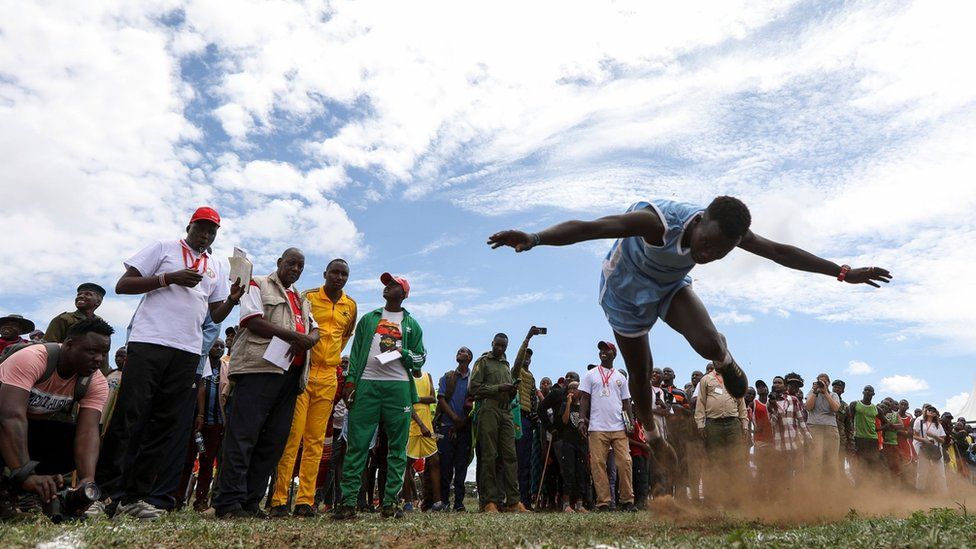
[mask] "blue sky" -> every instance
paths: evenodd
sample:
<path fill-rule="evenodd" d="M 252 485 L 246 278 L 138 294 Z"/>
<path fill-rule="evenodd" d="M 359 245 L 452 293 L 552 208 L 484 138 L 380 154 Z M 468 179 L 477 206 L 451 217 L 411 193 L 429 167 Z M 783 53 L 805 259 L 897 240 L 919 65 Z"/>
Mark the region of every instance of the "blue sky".
<path fill-rule="evenodd" d="M 249 250 L 265 272 L 283 248 L 298 245 L 309 257 L 300 287 L 317 286 L 326 261 L 340 255 L 351 262 L 349 292 L 364 308 L 380 305 L 378 275 L 387 270 L 409 276 L 415 290 L 407 303 L 425 328 L 430 370 L 437 375 L 449 368 L 460 344 L 483 353 L 495 331 L 509 332 L 515 346 L 532 323 L 551 329 L 534 343 L 536 376 L 554 376 L 596 361 L 595 342 L 611 336 L 596 300 L 600 263 L 609 241 L 516 254 L 487 249 L 485 237 L 502 228 L 538 229 L 567 218 L 589 218 L 619 212 L 638 199 L 660 196 L 704 203 L 720 193 L 740 196 L 753 210 L 754 231 L 841 262 L 888 267 L 896 279 L 882 290 L 840 284 L 826 277 L 793 273 L 737 250 L 726 261 L 693 270 L 696 288 L 752 379 L 796 370 L 809 380 L 822 370 L 848 381 L 851 392 L 870 382 L 883 394 L 958 407 L 973 384 L 976 225 L 972 222 L 976 83 L 970 60 L 972 3 L 721 3 L 704 10 L 667 3 L 458 3 L 240 2 L 232 15 L 221 2 L 160 0 L 155 2 L 60 6 L 12 3 L 0 24 L 0 148 L 5 206 L 0 222 L 30 254 L 0 264 L 0 310 L 29 315 L 41 325 L 69 305 L 77 282 L 91 279 L 112 287 L 125 257 L 153 239 L 178 238 L 190 212 L 201 203 L 216 206 L 226 219 L 215 249 L 225 257 L 235 244 Z M 674 367 L 683 381 L 704 363 L 663 323 L 651 333 L 655 362 Z M 136 300 L 110 295 L 100 311 L 121 330 L 131 315 Z"/>

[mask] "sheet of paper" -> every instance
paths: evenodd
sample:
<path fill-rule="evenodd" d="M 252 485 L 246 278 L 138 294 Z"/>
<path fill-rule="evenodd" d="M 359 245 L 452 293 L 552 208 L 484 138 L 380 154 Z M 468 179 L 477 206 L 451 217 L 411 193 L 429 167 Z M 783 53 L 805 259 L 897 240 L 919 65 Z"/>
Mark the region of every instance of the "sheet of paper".
<path fill-rule="evenodd" d="M 213 374 L 212 368 L 209 360 L 207 360 L 204 366 L 203 372 L 201 377 L 204 378 L 212 376 Z"/>
<path fill-rule="evenodd" d="M 377 360 L 384 365 L 401 358 L 401 352 L 395 349 L 390 351 L 389 351 L 376 355 Z"/>
<path fill-rule="evenodd" d="M 253 265 L 247 257 L 246 251 L 236 247 L 234 249 L 233 256 L 229 258 L 230 272 L 229 278 L 232 284 L 239 278 L 241 281 L 241 285 L 246 288 L 250 283 L 253 272 Z"/>
<path fill-rule="evenodd" d="M 283 340 L 277 337 L 273 337 L 264 354 L 263 358 L 283 370 L 288 370 L 291 360 L 287 355 L 290 348 L 290 344 Z"/>

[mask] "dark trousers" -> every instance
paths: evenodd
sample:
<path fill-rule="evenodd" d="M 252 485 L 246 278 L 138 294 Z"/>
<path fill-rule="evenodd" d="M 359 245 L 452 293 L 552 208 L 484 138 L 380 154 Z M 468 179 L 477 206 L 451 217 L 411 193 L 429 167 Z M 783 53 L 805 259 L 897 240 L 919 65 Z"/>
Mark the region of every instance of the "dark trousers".
<path fill-rule="evenodd" d="M 234 383 L 233 394 L 226 417 L 221 466 L 217 480 L 217 489 L 213 499 L 213 507 L 219 512 L 228 512 L 238 509 L 256 509 L 267 491 L 270 478 L 284 449 L 290 429 L 295 405 L 299 392 L 298 388 L 302 367 L 292 366 L 285 374 L 263 373 L 237 375 L 233 379 Z"/>
<path fill-rule="evenodd" d="M 322 485 L 316 491 L 316 503 L 325 503 L 333 506 L 338 500 L 337 495 L 338 488 L 337 469 L 338 461 L 337 456 L 340 444 L 341 429 L 334 427 L 330 454 L 324 476 L 321 467 L 320 470 L 318 480 L 322 480 Z"/>
<path fill-rule="evenodd" d="M 471 429 L 467 428 L 452 435 L 446 427 L 439 430 L 443 436 L 437 443 L 440 460 L 441 488 L 440 501 L 445 504 L 449 503 L 450 490 L 453 483 L 454 500 L 453 507 L 457 509 L 463 506 L 465 494 L 465 488 L 464 484 L 471 457 Z"/>
<path fill-rule="evenodd" d="M 96 472 L 96 480 L 105 493 L 125 505 L 139 499 L 147 500 L 160 483 L 158 479 L 168 473 L 168 466 L 174 465 L 170 455 L 180 430 L 188 394 L 192 389 L 200 355 L 160 345 L 132 342 L 127 345 L 128 355 L 123 384 L 121 383 L 113 414 L 104 438 Z M 176 466 L 182 461 L 177 457 Z"/>
<path fill-rule="evenodd" d="M 76 424 L 44 420 L 28 419 L 27 433 L 28 453 L 30 460 L 40 462 L 35 470 L 36 474 L 48 475 L 69 473 L 75 469 L 74 454 L 74 447 L 76 428 Z M 5 465 L 2 455 L 0 455 L 0 469 Z"/>
<path fill-rule="evenodd" d="M 588 489 L 590 482 L 590 467 L 588 461 L 588 451 L 586 442 L 567 439 L 555 440 L 554 448 L 559 464 L 559 469 L 562 479 L 562 495 L 563 501 L 571 503 L 588 499 Z"/>
<path fill-rule="evenodd" d="M 330 491 L 326 491 L 326 502 L 335 505 L 339 505 L 342 500 L 341 484 L 343 475 L 343 468 L 347 447 L 347 443 L 345 439 L 340 439 L 335 442 L 332 457 L 330 461 L 330 468 L 333 481 L 331 490 L 332 498 L 330 502 L 329 498 Z"/>
<path fill-rule="evenodd" d="M 634 494 L 636 504 L 641 506 L 645 505 L 648 497 L 649 489 L 649 480 L 648 457 L 640 455 L 632 455 L 632 462 Z"/>
<path fill-rule="evenodd" d="M 200 432 L 204 442 L 204 452 L 199 454 L 194 432 L 187 444 L 185 460 L 178 490 L 174 494 L 179 508 L 189 501 L 187 492 L 195 461 L 199 461 L 198 477 L 195 490 L 195 498 L 194 507 L 203 509 L 207 507 L 215 463 L 218 461 L 224 429 L 222 424 L 212 425 L 201 425 Z"/>
<path fill-rule="evenodd" d="M 521 429 L 522 433 L 521 438 L 516 441 L 517 464 L 518 470 L 518 480 L 520 501 L 527 506 L 531 503 L 532 493 L 532 465 L 533 443 L 536 433 L 534 423 L 527 418 L 528 413 L 523 410 L 521 420 Z"/>
<path fill-rule="evenodd" d="M 183 468 L 182 463 L 187 449 L 182 441 L 192 440 L 194 416 L 195 416 L 197 388 L 201 376 L 195 376 L 194 386 L 187 392 L 174 438 L 169 441 L 164 462 L 166 466 L 164 470 L 160 471 L 150 495 L 146 500 L 158 508 L 170 510 L 182 505 L 185 494 L 177 495 L 180 485 Z"/>

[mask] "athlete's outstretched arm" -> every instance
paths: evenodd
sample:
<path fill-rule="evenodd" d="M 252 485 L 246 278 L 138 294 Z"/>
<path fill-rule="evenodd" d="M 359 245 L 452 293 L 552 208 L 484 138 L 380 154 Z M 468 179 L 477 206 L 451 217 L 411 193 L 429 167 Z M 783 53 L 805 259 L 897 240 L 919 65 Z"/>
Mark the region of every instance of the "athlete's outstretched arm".
<path fill-rule="evenodd" d="M 537 233 L 531 233 L 515 230 L 501 231 L 490 236 L 487 243 L 494 249 L 504 246 L 513 247 L 516 252 L 526 251 L 537 245 L 563 246 L 589 240 L 619 238 L 634 236 L 642 236 L 650 242 L 660 242 L 663 236 L 664 228 L 660 218 L 654 213 L 648 210 L 639 210 L 623 214 L 608 216 L 591 221 L 572 220 L 560 223 Z"/>
<path fill-rule="evenodd" d="M 780 243 L 770 240 L 754 233 L 750 229 L 738 244 L 740 248 L 792 269 L 823 274 L 836 277 L 841 273 L 841 266 L 794 246 Z M 852 268 L 845 276 L 844 281 L 854 284 L 865 283 L 877 288 L 881 286 L 877 282 L 888 283 L 892 277 L 890 273 L 885 269 L 877 267 L 865 267 L 861 268 Z"/>

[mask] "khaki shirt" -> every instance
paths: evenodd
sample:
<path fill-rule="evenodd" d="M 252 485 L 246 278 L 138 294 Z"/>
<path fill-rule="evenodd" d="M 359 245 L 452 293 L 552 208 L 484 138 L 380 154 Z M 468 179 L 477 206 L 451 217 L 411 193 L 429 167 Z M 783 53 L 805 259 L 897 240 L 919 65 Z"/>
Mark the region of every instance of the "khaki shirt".
<path fill-rule="evenodd" d="M 730 396 L 718 374 L 713 371 L 703 377 L 699 383 L 698 390 L 699 394 L 695 411 L 695 420 L 699 429 L 704 429 L 706 419 L 716 419 L 732 417 L 739 418 L 744 428 L 748 428 L 748 418 L 743 398 L 736 399 Z"/>
<path fill-rule="evenodd" d="M 519 395 L 519 403 L 522 412 L 533 412 L 533 397 L 536 393 L 536 382 L 534 376 L 528 369 L 523 367 L 528 341 L 527 339 L 521 346 L 518 352 L 511 374 L 513 379 L 521 379 L 518 387 Z"/>
<path fill-rule="evenodd" d="M 469 393 L 476 401 L 491 400 L 501 403 L 509 401 L 511 397 L 508 393 L 499 391 L 499 386 L 505 384 L 511 384 L 513 381 L 507 360 L 504 355 L 498 359 L 494 358 L 490 353 L 484 353 L 473 365 L 469 378 Z"/>

